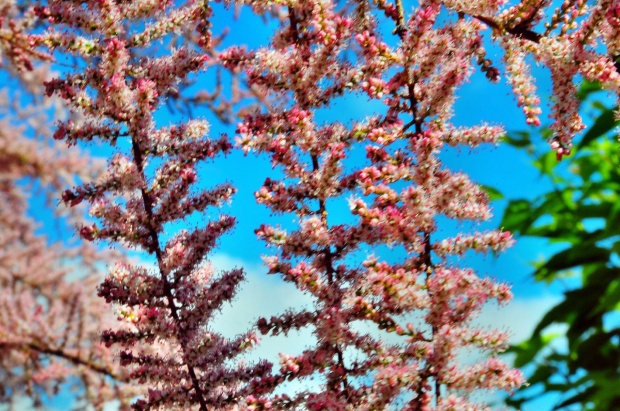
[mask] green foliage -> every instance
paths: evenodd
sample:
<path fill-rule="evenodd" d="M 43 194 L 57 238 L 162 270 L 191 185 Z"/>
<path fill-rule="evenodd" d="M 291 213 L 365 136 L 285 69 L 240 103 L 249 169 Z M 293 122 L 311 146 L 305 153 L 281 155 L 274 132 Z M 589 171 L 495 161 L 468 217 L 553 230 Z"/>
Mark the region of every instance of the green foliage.
<path fill-rule="evenodd" d="M 488 195 L 491 201 L 500 200 L 504 198 L 503 194 L 498 190 L 492 187 L 484 185 L 481 185 Z"/>
<path fill-rule="evenodd" d="M 536 266 L 534 274 L 537 281 L 553 282 L 568 275 L 579 276 L 581 286 L 565 291 L 563 300 L 544 315 L 529 340 L 511 348 L 516 355 L 515 365 L 521 367 L 527 366 L 535 371 L 527 376 L 530 386 L 522 388 L 507 403 L 518 408 L 550 392 L 561 393 L 561 400 L 553 409 L 574 410 L 620 410 L 620 328 L 608 326 L 611 317 L 617 325 L 620 313 L 620 147 L 614 136 L 607 133 L 617 126 L 612 110 L 599 103 L 594 103 L 590 106 L 599 113 L 596 120 L 577 146 L 572 157 L 559 164 L 551 152 L 540 155 L 533 163 L 554 186 L 553 190 L 532 201 L 520 199 L 511 201 L 506 210 L 501 226 L 522 236 L 534 236 L 563 244 L 567 247 Z M 507 141 L 517 147 L 530 148 L 532 139 L 528 133 L 519 132 L 509 137 Z M 595 85 L 589 84 L 581 88 L 580 97 L 584 99 L 598 89 Z M 563 325 L 567 332 L 551 334 L 545 331 L 552 325 Z"/>

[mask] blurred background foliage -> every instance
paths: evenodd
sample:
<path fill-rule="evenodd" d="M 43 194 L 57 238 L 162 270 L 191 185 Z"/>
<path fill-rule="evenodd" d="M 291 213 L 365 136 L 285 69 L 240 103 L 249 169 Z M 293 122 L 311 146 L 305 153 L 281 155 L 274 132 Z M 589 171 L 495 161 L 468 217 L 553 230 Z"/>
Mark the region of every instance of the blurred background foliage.
<path fill-rule="evenodd" d="M 544 314 L 529 339 L 509 350 L 515 357 L 515 366 L 525 370 L 529 383 L 505 402 L 509 405 L 525 410 L 534 410 L 532 403 L 544 396 L 554 392 L 558 399 L 553 410 L 620 410 L 620 144 L 614 131 L 619 124 L 614 119 L 614 107 L 601 101 L 598 84 L 586 83 L 580 89 L 579 96 L 582 101 L 583 112 L 592 117 L 592 125 L 575 146 L 570 158 L 557 162 L 554 151 L 546 150 L 543 155 L 535 152 L 533 141 L 546 140 L 552 133 L 548 130 L 510 133 L 506 141 L 515 147 L 528 150 L 542 178 L 551 182 L 553 189 L 534 199 L 518 199 L 510 201 L 505 211 L 501 226 L 515 233 L 516 237 L 530 236 L 545 240 L 552 250 L 560 249 L 540 262 L 533 262 L 535 280 L 539 282 L 563 282 L 565 286 L 563 300 Z"/>

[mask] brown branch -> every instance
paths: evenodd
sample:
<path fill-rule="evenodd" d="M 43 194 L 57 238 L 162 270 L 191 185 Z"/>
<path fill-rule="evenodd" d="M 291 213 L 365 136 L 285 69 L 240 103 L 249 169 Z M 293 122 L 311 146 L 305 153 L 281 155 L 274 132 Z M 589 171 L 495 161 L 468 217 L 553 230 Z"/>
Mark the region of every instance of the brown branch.
<path fill-rule="evenodd" d="M 93 363 L 79 356 L 69 354 L 65 350 L 57 348 L 43 347 L 34 342 L 25 344 L 25 349 L 26 348 L 42 354 L 52 355 L 66 360 L 76 365 L 82 365 L 96 372 L 112 378 L 118 381 L 126 383 L 129 382 L 129 378 L 121 376 L 110 369 Z M 24 347 L 24 345 L 20 344 L 15 344 L 5 343 L 0 345 L 0 347 L 4 347 L 13 345 Z"/>
<path fill-rule="evenodd" d="M 147 229 L 152 243 L 151 246 L 155 253 L 157 259 L 164 291 L 170 311 L 172 317 L 176 325 L 177 338 L 183 351 L 184 361 L 187 368 L 202 411 L 208 411 L 204 393 L 199 382 L 193 366 L 186 360 L 188 358 L 186 345 L 181 334 L 182 325 L 174 299 L 171 285 L 167 278 L 167 273 L 164 268 L 163 259 L 163 255 L 159 241 L 158 234 L 152 223 L 154 220 L 153 204 L 150 196 L 143 187 L 141 193 L 147 217 Z M 144 170 L 144 162 L 142 156 L 142 150 L 135 138 L 132 137 L 132 145 L 135 163 L 144 181 L 146 181 Z"/>
<path fill-rule="evenodd" d="M 472 15 L 472 17 L 482 22 L 487 25 L 493 29 L 501 32 L 502 31 L 512 34 L 516 36 L 533 42 L 538 44 L 543 36 L 538 33 L 523 27 L 506 28 L 501 26 L 496 22 L 492 19 L 481 16 Z"/>
<path fill-rule="evenodd" d="M 337 363 L 338 367 L 342 368 L 345 373 L 341 379 L 346 398 L 349 399 L 348 385 L 346 373 L 347 369 L 345 366 L 343 356 L 342 350 L 338 343 L 333 345 L 337 355 Z M 330 247 L 328 246 L 323 249 L 326 261 L 326 272 L 328 279 L 328 283 L 331 287 L 334 282 L 334 276 L 335 270 L 333 266 L 333 259 L 336 255 L 332 254 Z M 327 227 L 327 220 L 326 203 L 324 199 L 320 197 L 319 202 L 319 210 L 321 217 Z M 312 160 L 313 171 L 317 171 L 319 168 L 318 157 L 315 153 L 311 155 Z M 341 296 L 340 295 L 335 304 L 342 305 Z"/>
<path fill-rule="evenodd" d="M 298 30 L 298 23 L 296 15 L 293 9 L 294 8 L 289 7 L 289 14 L 288 12 L 290 25 L 294 36 L 295 42 L 297 43 L 300 38 Z"/>
<path fill-rule="evenodd" d="M 395 4 L 397 11 L 398 14 L 397 25 L 393 32 L 393 33 L 399 35 L 402 39 L 402 37 L 406 31 L 404 15 L 404 9 L 403 7 L 402 0 L 395 0 Z"/>
<path fill-rule="evenodd" d="M 322 252 L 325 257 L 326 270 L 326 274 L 328 278 L 328 283 L 331 287 L 334 282 L 334 276 L 335 270 L 333 266 L 333 258 L 338 256 L 331 252 L 330 246 L 323 248 Z M 342 386 L 348 401 L 349 397 L 349 390 L 346 373 L 347 369 L 345 366 L 341 347 L 337 343 L 332 346 L 336 353 L 337 359 L 337 366 L 343 369 L 346 375 L 342 375 L 341 380 Z M 297 17 L 293 8 L 289 7 L 288 9 L 289 21 L 294 41 L 299 47 L 301 39 L 299 34 Z M 325 199 L 319 198 L 319 213 L 323 222 L 324 222 L 327 227 L 327 215 Z M 317 153 L 311 153 L 311 157 L 313 172 L 318 171 L 320 167 Z M 340 295 L 335 303 L 341 305 L 341 297 Z"/>

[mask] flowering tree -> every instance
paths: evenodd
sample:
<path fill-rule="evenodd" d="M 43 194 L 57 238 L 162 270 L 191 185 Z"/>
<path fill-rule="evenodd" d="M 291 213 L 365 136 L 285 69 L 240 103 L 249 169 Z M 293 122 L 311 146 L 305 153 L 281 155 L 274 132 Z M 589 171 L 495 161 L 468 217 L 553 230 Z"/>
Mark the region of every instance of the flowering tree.
<path fill-rule="evenodd" d="M 495 358 L 468 368 L 457 368 L 454 356 L 459 348 L 472 347 L 496 353 L 504 348 L 506 335 L 472 329 L 468 324 L 487 299 L 509 300 L 509 287 L 478 278 L 472 271 L 448 264 L 446 255 L 461 255 L 468 249 L 501 251 L 513 241 L 508 233 L 492 232 L 432 241 L 437 215 L 482 221 L 490 216 L 487 195 L 464 175 L 443 169 L 437 154 L 443 145 L 494 143 L 502 134 L 501 128 L 484 126 L 458 130 L 448 122 L 455 89 L 466 79 L 475 56 L 480 56 L 481 39 L 470 34 L 480 27 L 475 21 L 457 20 L 440 29 L 433 28 L 440 4 L 426 4 L 405 20 L 402 9 L 386 8 L 387 15 L 395 19 L 400 43 L 396 50 L 381 41 L 371 5 L 361 2 L 349 18 L 339 15 L 330 1 L 315 1 L 289 5 L 290 23 L 277 34 L 272 48 L 246 54 L 234 50 L 222 57 L 229 62 L 246 65 L 251 83 L 270 84 L 273 91 L 293 94 L 293 106 L 247 117 L 239 126 L 241 147 L 271 154 L 272 161 L 283 168 L 288 181 L 267 180 L 257 194 L 258 201 L 266 204 L 275 212 L 295 212 L 301 228 L 289 234 L 279 228 L 263 225 L 256 233 L 279 250 L 278 254 L 265 259 L 271 273 L 277 273 L 315 296 L 315 309 L 258 321 L 262 332 L 280 333 L 307 325 L 314 326 L 318 345 L 297 357 L 283 355 L 280 379 L 305 378 L 324 371 L 326 382 L 320 393 L 302 392 L 294 398 L 276 397 L 281 406 L 304 406 L 310 409 L 381 409 L 391 404 L 412 409 L 467 407 L 469 391 L 482 388 L 513 388 L 521 384 L 522 378 Z M 318 125 L 314 112 L 348 90 L 366 93 L 370 98 L 385 99 L 386 113 L 348 127 L 341 123 Z M 359 249 L 366 251 L 381 244 L 404 247 L 407 260 L 393 264 L 369 254 L 361 265 L 348 263 L 350 254 Z M 355 225 L 329 223 L 328 201 L 351 192 L 350 211 L 359 218 Z M 396 345 L 387 344 L 367 333 L 356 332 L 352 326 L 355 321 L 371 321 L 379 328 L 403 337 Z M 370 162 L 366 167 L 350 169 L 345 165 L 346 153 L 363 144 Z M 422 313 L 421 321 L 400 325 L 403 314 Z M 345 50 L 358 50 L 359 58 L 353 63 L 342 57 Z M 363 358 L 345 358 L 344 352 L 353 350 L 363 354 Z"/>
<path fill-rule="evenodd" d="M 139 386 L 126 385 L 129 374 L 114 362 L 114 354 L 98 341 L 101 328 L 111 325 L 113 317 L 109 315 L 105 303 L 96 296 L 95 286 L 99 279 L 97 263 L 119 257 L 118 253 L 102 252 L 85 245 L 69 247 L 58 244 L 50 247 L 46 238 L 35 233 L 33 222 L 26 214 L 27 210 L 23 178 L 35 179 L 55 197 L 60 194 L 59 189 L 71 181 L 67 176 L 91 177 L 97 170 L 96 161 L 94 167 L 85 162 L 84 154 L 76 149 L 68 149 L 59 145 L 53 148 L 46 145 L 50 140 L 32 141 L 19 134 L 25 132 L 7 119 L 3 124 L 0 140 L 0 238 L 2 252 L 0 256 L 0 336 L 2 379 L 0 386 L 3 398 L 11 399 L 26 394 L 38 402 L 43 391 L 52 394 L 62 382 L 76 383 L 74 376 L 82 384 L 83 400 L 98 407 L 115 398 L 128 405 L 131 397 L 141 391 Z M 73 274 L 79 278 L 68 279 Z"/>
<path fill-rule="evenodd" d="M 499 231 L 436 238 L 437 218 L 442 215 L 452 219 L 482 221 L 491 217 L 486 193 L 464 175 L 443 169 L 439 156 L 442 146 L 496 144 L 503 134 L 502 128 L 484 125 L 461 129 L 450 124 L 455 93 L 478 63 L 491 81 L 499 80 L 499 72 L 485 56 L 481 31 L 490 25 L 493 39 L 505 50 L 506 73 L 529 124 L 539 125 L 539 100 L 525 60 L 526 52 L 551 69 L 555 95 L 551 144 L 559 158 L 570 153 L 571 139 L 582 127 L 573 81 L 575 73 L 603 82 L 609 89 L 618 90 L 618 74 L 612 58 L 596 54 L 587 48 L 596 38 L 615 39 L 617 6 L 601 2 L 578 24 L 576 20 L 586 12 L 585 2 L 567 2 L 553 14 L 544 35 L 532 31 L 550 2 L 525 2 L 501 11 L 501 2 L 424 1 L 408 15 L 401 1 L 351 1 L 351 14 L 337 10 L 334 1 L 287 1 L 289 23 L 278 30 L 270 47 L 252 52 L 234 48 L 221 56 L 229 65 L 246 69 L 250 83 L 268 86 L 272 92 L 291 95 L 292 105 L 250 115 L 238 127 L 238 144 L 247 151 L 265 152 L 284 172 L 285 180 L 267 179 L 255 197 L 276 213 L 295 213 L 300 225 L 293 233 L 264 224 L 255 232 L 278 252 L 264 260 L 271 271 L 314 295 L 314 308 L 258 321 L 262 333 L 285 333 L 294 328 L 313 326 L 318 345 L 297 357 L 283 354 L 279 381 L 306 378 L 323 371 L 325 381 L 319 392 L 303 391 L 293 398 L 286 395 L 274 399 L 279 406 L 318 409 L 377 409 L 392 404 L 411 409 L 463 409 L 474 407 L 469 394 L 481 389 L 513 389 L 524 382 L 519 372 L 510 370 L 495 357 L 469 367 L 458 367 L 454 357 L 461 350 L 471 348 L 496 354 L 506 348 L 505 334 L 472 328 L 471 320 L 487 300 L 509 301 L 509 287 L 476 276 L 473 271 L 455 266 L 449 256 L 463 256 L 467 250 L 499 252 L 512 244 L 511 234 Z M 318 124 L 316 113 L 338 96 L 357 91 L 386 105 L 384 113 L 362 122 Z M 404 247 L 407 257 L 403 262 L 389 263 L 372 254 L 362 263 L 349 264 L 352 253 L 362 248 L 367 252 L 381 244 Z M 351 192 L 350 209 L 359 221 L 352 225 L 328 221 L 330 200 Z M 399 345 L 387 345 L 367 334 L 356 332 L 351 324 L 368 319 L 380 328 L 404 337 Z M 370 164 L 361 168 L 346 167 L 347 154 L 363 144 Z M 383 40 L 381 13 L 394 22 L 393 41 Z M 421 321 L 404 325 L 398 317 L 408 313 L 423 313 Z M 455 12 L 454 18 L 440 25 L 437 19 L 442 11 Z M 607 42 L 609 55 L 616 56 L 614 40 Z M 361 358 L 345 358 L 344 351 L 361 353 Z M 266 2 L 250 2 L 259 12 Z M 355 59 L 346 58 L 347 51 L 357 52 Z"/>
<path fill-rule="evenodd" d="M 500 126 L 457 127 L 451 122 L 456 93 L 477 65 L 493 83 L 501 77 L 483 48 L 483 31 L 490 28 L 490 37 L 503 51 L 504 71 L 528 124 L 539 125 L 540 103 L 528 63 L 528 56 L 552 71 L 553 91 L 551 146 L 559 159 L 570 153 L 572 138 L 583 128 L 574 83 L 578 75 L 618 93 L 620 81 L 617 68 L 620 3 L 602 0 L 589 7 L 584 0 L 568 0 L 550 14 L 551 1 L 526 1 L 504 6 L 503 1 L 422 0 L 414 7 L 399 0 L 352 0 L 343 3 L 326 0 L 238 1 L 263 14 L 270 9 L 283 19 L 270 44 L 254 51 L 233 46 L 219 53 L 210 33 L 213 12 L 208 1 L 90 1 L 52 0 L 26 14 L 54 27 L 31 35 L 22 34 L 27 25 L 11 25 L 3 37 L 15 66 L 31 69 L 30 58 L 60 58 L 67 53 L 79 57 L 78 70 L 46 83 L 47 94 L 61 97 L 72 110 L 73 119 L 60 122 L 53 137 L 71 145 L 98 140 L 116 147 L 103 178 L 65 191 L 61 198 L 71 207 L 87 201 L 98 224 L 83 224 L 79 231 L 86 241 L 103 240 L 142 250 L 154 258 L 154 267 L 118 262 L 98 289 L 99 296 L 116 306 L 124 325 L 102 332 L 106 346 L 121 346 L 120 361 L 133 379 L 150 387 L 148 395 L 134 404 L 135 409 L 170 408 L 228 409 L 232 407 L 334 409 L 487 409 L 472 397 L 480 390 L 514 390 L 524 379 L 495 356 L 506 348 L 506 333 L 472 327 L 472 320 L 488 300 L 510 301 L 510 287 L 480 277 L 457 260 L 468 252 L 500 252 L 514 243 L 508 231 L 473 232 L 442 239 L 437 229 L 439 218 L 480 222 L 491 218 L 487 193 L 464 174 L 445 169 L 439 157 L 444 146 L 496 144 L 505 133 Z M 292 232 L 264 223 L 255 233 L 276 251 L 264 259 L 269 269 L 314 297 L 311 309 L 288 312 L 256 323 L 261 333 L 277 334 L 312 326 L 317 343 L 298 356 L 281 354 L 281 370 L 271 376 L 269 362 L 246 365 L 236 357 L 257 342 L 252 330 L 229 341 L 208 326 L 213 314 L 233 296 L 244 274 L 240 268 L 217 276 L 204 259 L 221 234 L 233 228 L 234 217 L 222 216 L 203 227 L 168 235 L 168 226 L 230 200 L 235 189 L 227 183 L 209 191 L 192 192 L 198 177 L 196 164 L 233 149 L 225 136 L 218 140 L 206 139 L 208 123 L 194 119 L 163 128 L 155 116 L 166 97 L 181 100 L 178 86 L 213 60 L 247 82 L 246 96 L 258 97 L 264 108 L 249 110 L 237 127 L 239 148 L 268 154 L 285 178 L 267 178 L 255 197 L 275 213 L 294 214 L 300 227 Z M 321 124 L 319 113 L 340 96 L 373 99 L 384 108 L 364 119 Z M 272 391 L 285 380 L 320 379 L 321 389 L 274 395 Z M 474 365 L 461 365 L 456 356 L 464 351 L 492 354 Z M 348 196 L 350 217 L 345 223 L 334 218 L 337 200 Z M 174 32 L 188 40 L 170 52 L 155 48 L 155 40 L 171 46 Z M 381 255 L 382 246 L 398 247 L 406 256 L 398 262 Z M 353 164 L 347 159 L 360 150 L 366 153 L 367 162 Z M 198 96 L 218 114 L 214 94 Z"/>
<path fill-rule="evenodd" d="M 65 187 L 80 179 L 92 179 L 101 172 L 103 164 L 82 151 L 51 140 L 53 118 L 66 115 L 66 111 L 58 100 L 44 97 L 43 82 L 50 77 L 49 65 L 41 64 L 41 60 L 50 60 L 48 55 L 30 48 L 27 32 L 35 23 L 34 13 L 9 1 L 0 8 L 0 47 L 5 57 L 3 67 L 12 80 L 20 85 L 20 93 L 7 87 L 0 92 L 0 239 L 0 400 L 14 406 L 24 396 L 30 397 L 35 406 L 40 405 L 43 397 L 57 394 L 60 389 L 69 387 L 77 390 L 76 403 L 101 408 L 107 401 L 118 400 L 123 409 L 128 408 L 132 397 L 143 392 L 143 386 L 128 383 L 130 374 L 114 360 L 115 353 L 99 341 L 101 329 L 114 325 L 114 318 L 104 301 L 97 297 L 95 288 L 100 279 L 101 265 L 111 259 L 121 259 L 119 252 L 100 251 L 83 243 L 73 244 L 67 241 L 59 241 L 53 244 L 41 234 L 28 209 L 30 197 L 41 197 L 54 204 Z M 54 212 L 60 230 L 72 230 L 65 225 L 84 220 L 83 210 L 58 208 Z"/>
<path fill-rule="evenodd" d="M 119 343 L 124 349 L 120 354 L 121 365 L 132 366 L 131 377 L 152 387 L 147 397 L 133 405 L 138 409 L 200 406 L 201 410 L 230 407 L 249 394 L 247 382 L 268 372 L 270 364 L 261 362 L 255 365 L 236 364 L 229 368 L 227 361 L 252 346 L 256 338 L 251 331 L 229 341 L 207 327 L 212 314 L 231 298 L 244 274 L 239 268 L 215 277 L 213 267 L 202 262 L 221 234 L 232 229 L 234 217 L 223 216 L 199 229 L 182 231 L 166 238 L 165 225 L 229 200 L 235 190 L 228 184 L 194 194 L 190 191 L 197 178 L 195 164 L 228 151 L 232 148 L 225 138 L 214 140 L 204 139 L 209 127 L 204 120 L 194 120 L 164 128 L 156 127 L 154 115 L 161 101 L 186 75 L 201 69 L 208 56 L 185 47 L 175 49 L 170 55 L 136 60 L 134 50 L 148 47 L 154 40 L 162 39 L 182 25 L 195 27 L 198 34 L 197 44 L 208 50 L 210 45 L 209 19 L 211 12 L 208 2 L 198 1 L 177 9 L 169 2 L 140 1 L 129 4 L 111 2 L 94 2 L 81 5 L 54 0 L 45 7 L 36 8 L 39 16 L 70 28 L 65 32 L 52 31 L 33 37 L 33 41 L 55 50 L 72 53 L 84 58 L 87 64 L 83 71 L 47 83 L 48 96 L 56 93 L 64 98 L 72 109 L 83 116 L 82 122 L 67 121 L 60 123 L 54 137 L 73 144 L 98 138 L 120 148 L 109 162 L 108 172 L 99 181 L 79 186 L 63 193 L 63 201 L 73 206 L 86 200 L 91 203 L 90 214 L 101 221 L 101 226 L 84 224 L 79 233 L 86 240 L 107 240 L 142 249 L 157 259 L 154 272 L 142 266 L 117 263 L 99 288 L 99 296 L 119 305 L 119 317 L 132 325 L 127 329 L 104 331 L 102 338 L 108 346 Z M 149 353 L 134 347 L 137 343 L 161 345 L 159 353 Z M 154 162 L 154 170 L 148 169 L 149 162 Z"/>

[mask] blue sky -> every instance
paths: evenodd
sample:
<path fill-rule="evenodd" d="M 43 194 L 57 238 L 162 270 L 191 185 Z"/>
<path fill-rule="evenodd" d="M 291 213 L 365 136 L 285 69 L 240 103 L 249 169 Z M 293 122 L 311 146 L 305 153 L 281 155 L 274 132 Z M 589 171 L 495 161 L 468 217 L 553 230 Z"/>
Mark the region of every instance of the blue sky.
<path fill-rule="evenodd" d="M 253 193 L 261 186 L 266 177 L 279 178 L 279 172 L 273 169 L 269 159 L 252 155 L 246 157 L 239 151 L 199 168 L 199 177 L 206 187 L 228 181 L 232 182 L 239 191 L 225 211 L 237 217 L 238 224 L 233 233 L 223 237 L 212 257 L 215 266 L 223 269 L 243 265 L 249 276 L 233 307 L 226 308 L 217 323 L 230 335 L 244 330 L 259 316 L 268 316 L 280 313 L 285 308 L 310 303 L 310 299 L 276 277 L 267 276 L 260 257 L 270 253 L 256 238 L 254 231 L 261 223 L 288 223 L 292 216 L 272 217 L 266 207 L 256 203 Z M 545 311 L 560 299 L 562 290 L 559 285 L 546 286 L 534 282 L 530 275 L 533 271 L 528 262 L 544 258 L 553 251 L 543 240 L 519 239 L 517 245 L 499 257 L 468 256 L 465 263 L 483 275 L 489 275 L 512 284 L 515 299 L 510 306 L 499 311 L 493 305 L 484 311 L 479 322 L 513 330 L 515 342 L 525 339 Z M 446 167 L 463 171 L 479 183 L 497 188 L 508 199 L 521 198 L 533 198 L 549 189 L 550 185 L 540 178 L 538 170 L 529 164 L 532 158 L 526 152 L 504 145 L 497 147 L 484 147 L 473 151 L 448 149 L 441 155 Z M 498 85 L 490 83 L 479 72 L 459 92 L 460 98 L 455 105 L 455 125 L 471 126 L 483 123 L 502 124 L 508 131 L 525 130 L 525 119 L 503 78 Z M 214 33 L 228 26 L 232 27 L 224 44 L 247 44 L 249 49 L 266 43 L 274 25 L 266 26 L 245 8 L 239 20 L 233 20 L 229 11 L 214 20 Z M 366 97 L 347 96 L 321 112 L 319 118 L 324 121 L 354 119 L 371 113 L 377 103 L 369 103 Z M 312 337 L 308 331 L 292 333 L 289 338 L 265 338 L 253 357 L 266 357 L 275 363 L 279 351 L 299 353 Z M 543 124 L 549 111 L 547 104 L 550 93 L 550 78 L 545 70 L 533 68 L 543 105 Z M 212 137 L 224 132 L 234 138 L 235 125 L 222 125 L 206 110 L 195 110 L 194 114 L 209 119 L 212 125 Z M 495 217 L 481 228 L 495 228 L 499 224 L 507 200 L 500 200 L 493 203 Z M 38 219 L 49 222 L 48 209 L 37 207 L 42 200 L 33 198 L 33 213 Z M 162 110 L 157 120 L 163 125 L 183 119 Z M 551 408 L 552 401 L 547 400 L 523 409 L 544 411 Z M 107 156 L 111 151 L 106 147 L 90 146 L 90 151 L 97 156 Z M 487 44 L 487 50 L 494 63 L 499 64 L 500 55 L 494 46 Z M 208 74 L 192 87 L 209 89 L 212 82 Z M 58 238 L 53 224 L 46 224 L 42 230 L 51 238 Z M 60 396 L 49 406 L 62 409 L 67 397 Z M 540 140 L 536 142 L 538 153 L 550 150 L 545 141 Z M 450 235 L 456 231 L 447 224 L 442 235 Z M 346 207 L 346 200 L 333 205 Z M 199 224 L 203 219 L 193 219 L 191 224 Z M 219 5 L 215 5 L 217 17 Z M 343 215 L 349 211 L 343 208 Z"/>

